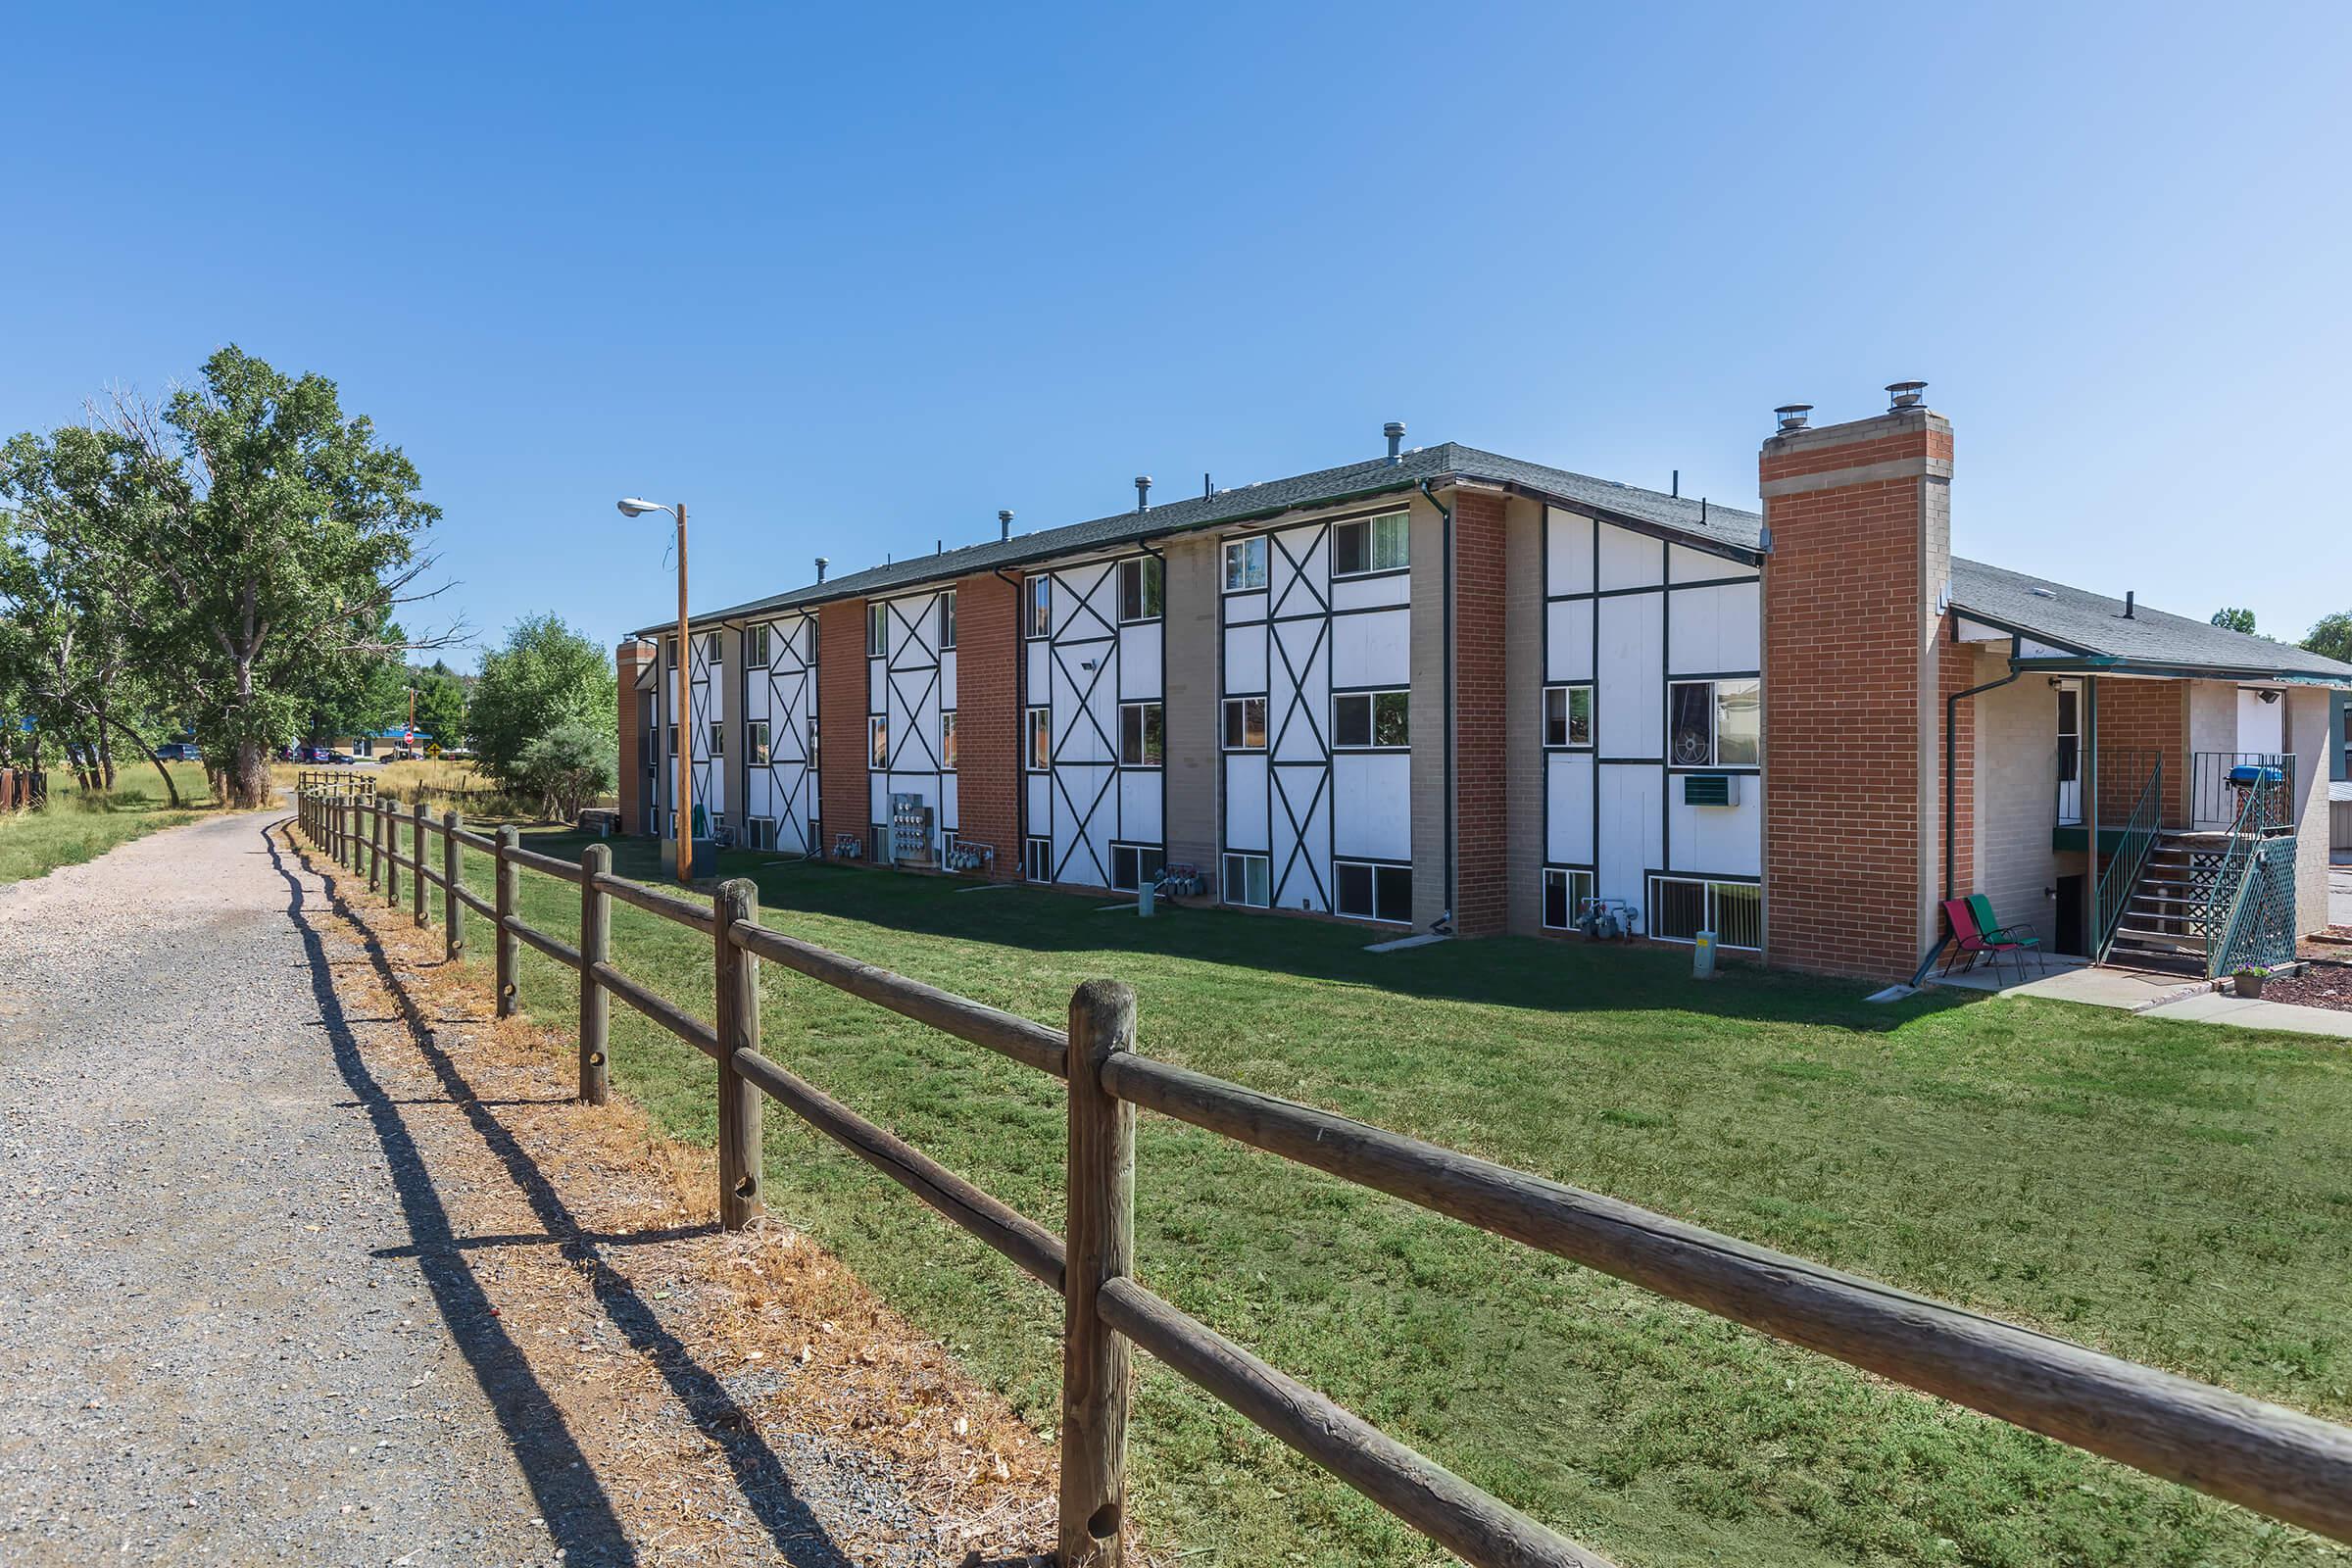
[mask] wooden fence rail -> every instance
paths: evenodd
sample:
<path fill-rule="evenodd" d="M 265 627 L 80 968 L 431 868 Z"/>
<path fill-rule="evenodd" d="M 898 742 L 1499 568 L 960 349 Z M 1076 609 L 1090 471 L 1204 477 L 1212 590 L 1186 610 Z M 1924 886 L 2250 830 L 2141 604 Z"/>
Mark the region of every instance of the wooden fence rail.
<path fill-rule="evenodd" d="M 761 925 L 753 883 L 722 882 L 710 906 L 612 875 L 608 846 L 589 845 L 576 864 L 518 847 L 510 828 L 489 839 L 416 806 L 411 855 L 400 855 L 396 805 L 331 786 L 299 794 L 299 829 L 313 845 L 400 902 L 399 872 L 408 871 L 416 923 L 427 924 L 426 883 L 443 887 L 447 953 L 462 956 L 465 909 L 493 921 L 500 1015 L 521 1010 L 518 944 L 543 954 L 580 979 L 579 1098 L 601 1103 L 609 1092 L 609 998 L 712 1057 L 719 1070 L 719 1212 L 729 1230 L 751 1223 L 761 1211 L 760 1102 L 772 1099 L 1065 1299 L 1059 1554 L 1065 1568 L 1121 1563 L 1130 1347 L 1145 1350 L 1475 1567 L 1606 1568 L 1608 1562 L 1393 1440 L 1147 1290 L 1133 1276 L 1134 1115 L 1150 1109 L 1603 1272 L 1933 1395 L 2336 1539 L 2352 1543 L 2352 1430 L 1764 1249 L 1622 1202 L 1138 1054 L 1134 992 L 1115 981 L 1089 981 L 1072 996 L 1067 1031 L 1037 1023 L 811 945 Z M 1053 1233 L 768 1058 L 760 1050 L 760 964 L 763 959 L 1068 1082 L 1066 1239 Z M 710 938 L 717 1021 L 708 1024 L 630 978 L 611 958 L 611 905 L 615 899 Z M 580 946 L 531 928 L 516 912 L 525 869 L 581 890 Z M 485 902 L 462 885 L 466 848 L 492 856 L 497 898 Z M 424 848 L 428 832 L 442 841 L 437 874 Z"/>

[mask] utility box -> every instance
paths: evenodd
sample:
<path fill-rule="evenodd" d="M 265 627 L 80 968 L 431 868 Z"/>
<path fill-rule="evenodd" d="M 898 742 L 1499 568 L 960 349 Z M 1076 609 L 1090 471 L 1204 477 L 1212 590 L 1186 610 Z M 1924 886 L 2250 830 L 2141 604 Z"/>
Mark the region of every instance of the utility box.
<path fill-rule="evenodd" d="M 889 864 L 928 868 L 934 864 L 934 811 L 918 794 L 894 794 L 891 798 L 890 831 L 887 842 Z"/>

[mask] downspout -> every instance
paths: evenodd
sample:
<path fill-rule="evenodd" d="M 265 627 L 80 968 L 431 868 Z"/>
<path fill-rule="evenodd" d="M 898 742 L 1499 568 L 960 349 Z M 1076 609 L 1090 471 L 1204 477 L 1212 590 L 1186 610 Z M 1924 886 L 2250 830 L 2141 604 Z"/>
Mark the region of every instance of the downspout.
<path fill-rule="evenodd" d="M 2022 640 L 2013 634 L 2010 672 L 2002 678 L 1954 693 L 1946 699 L 1946 714 L 1942 740 L 1943 760 L 1943 857 L 1942 899 L 1951 900 L 1956 870 L 1956 714 L 1960 702 L 2016 682 L 2023 673 L 2014 664 L 2022 650 Z M 1949 936 L 1939 936 L 1924 956 L 1910 980 L 1911 988 L 1919 988 L 1949 940 Z"/>
<path fill-rule="evenodd" d="M 1453 510 L 1437 500 L 1430 479 L 1423 479 L 1416 488 L 1442 515 L 1442 580 L 1445 728 L 1444 751 L 1444 796 L 1445 909 L 1435 930 L 1449 929 L 1456 905 L 1455 756 L 1454 694 L 1455 663 L 1453 640 Z"/>

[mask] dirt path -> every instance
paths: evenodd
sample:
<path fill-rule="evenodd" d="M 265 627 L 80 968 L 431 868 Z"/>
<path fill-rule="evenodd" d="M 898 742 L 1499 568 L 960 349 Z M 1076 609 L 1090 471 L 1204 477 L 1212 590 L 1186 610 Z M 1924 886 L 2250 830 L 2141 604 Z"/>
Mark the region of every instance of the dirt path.
<path fill-rule="evenodd" d="M 693 1195 L 707 1180 L 628 1108 L 575 1105 L 543 1039 L 520 1022 L 494 1025 L 407 919 L 314 875 L 264 818 L 222 817 L 136 842 L 90 863 L 0 891 L 0 1183 L 14 1242 L 0 1255 L 0 1560 L 194 1560 L 386 1563 L 935 1563 L 1021 1550 L 1045 1535 L 1050 1454 L 818 1250 L 786 1229 L 719 1236 Z"/>

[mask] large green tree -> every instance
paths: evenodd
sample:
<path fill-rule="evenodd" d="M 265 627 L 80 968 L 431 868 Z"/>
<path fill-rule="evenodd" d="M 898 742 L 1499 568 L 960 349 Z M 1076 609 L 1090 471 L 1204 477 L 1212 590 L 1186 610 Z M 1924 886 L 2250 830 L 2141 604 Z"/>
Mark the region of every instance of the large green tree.
<path fill-rule="evenodd" d="M 199 382 L 176 393 L 160 415 L 119 399 L 112 410 L 111 430 L 137 452 L 146 497 L 122 549 L 131 562 L 160 580 L 167 609 L 143 632 L 177 664 L 194 727 L 232 801 L 251 807 L 268 799 L 270 751 L 300 730 L 329 701 L 367 702 L 397 676 L 405 651 L 449 639 L 407 639 L 392 618 L 400 606 L 429 596 L 414 590 L 432 563 L 420 551 L 421 535 L 440 513 L 418 496 L 419 474 L 399 448 L 380 442 L 369 419 L 345 416 L 334 382 L 315 373 L 289 376 L 231 345 L 208 358 Z"/>
<path fill-rule="evenodd" d="M 484 768 L 510 787 L 527 787 L 522 762 L 530 743 L 569 722 L 612 728 L 616 702 L 616 677 L 605 651 L 552 614 L 525 617 L 512 628 L 504 647 L 485 656 L 467 713 L 470 737 Z"/>
<path fill-rule="evenodd" d="M 2256 615 L 2250 608 L 2227 607 L 2214 612 L 2210 619 L 2215 626 L 2247 634 L 2257 634 Z"/>
<path fill-rule="evenodd" d="M 2333 613 L 2324 617 L 2313 626 L 2301 645 L 2305 650 L 2352 664 L 2352 610 Z"/>
<path fill-rule="evenodd" d="M 464 682 L 444 666 L 414 672 L 416 728 L 444 749 L 464 746 L 469 733 L 467 713 L 468 701 Z"/>

